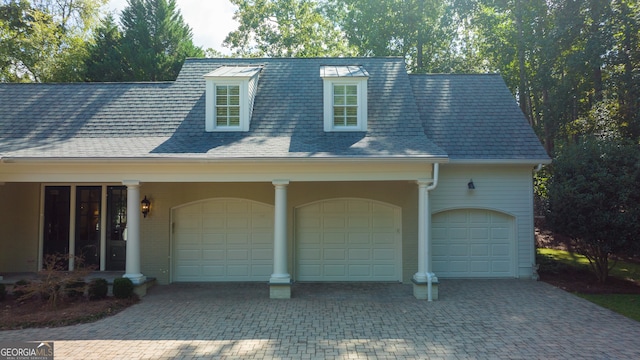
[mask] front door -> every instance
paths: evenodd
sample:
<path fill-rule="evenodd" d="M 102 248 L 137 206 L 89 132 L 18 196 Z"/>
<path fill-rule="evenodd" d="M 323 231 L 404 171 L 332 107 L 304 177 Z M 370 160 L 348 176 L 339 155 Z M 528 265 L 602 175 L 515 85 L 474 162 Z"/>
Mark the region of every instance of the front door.
<path fill-rule="evenodd" d="M 70 186 L 48 186 L 45 189 L 43 244 L 43 256 L 59 254 L 63 256 L 69 253 L 70 219 Z M 66 263 L 63 267 L 68 268 Z"/>
<path fill-rule="evenodd" d="M 101 226 L 100 222 L 101 216 L 101 186 L 78 186 L 76 189 L 76 210 L 75 255 L 81 258 L 84 265 L 99 268 L 100 262 L 100 238 Z"/>
<path fill-rule="evenodd" d="M 126 243 L 124 240 L 123 235 L 127 220 L 127 204 L 126 187 L 122 186 L 109 186 L 107 189 L 107 229 L 106 238 L 107 244 L 106 270 L 117 271 L 121 271 L 125 270 Z"/>

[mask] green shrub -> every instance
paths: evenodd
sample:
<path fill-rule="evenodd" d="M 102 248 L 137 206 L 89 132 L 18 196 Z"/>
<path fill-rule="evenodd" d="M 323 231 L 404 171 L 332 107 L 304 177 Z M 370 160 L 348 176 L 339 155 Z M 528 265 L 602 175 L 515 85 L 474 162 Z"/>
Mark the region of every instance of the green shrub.
<path fill-rule="evenodd" d="M 4 301 L 6 299 L 6 295 L 7 293 L 6 288 L 4 284 L 0 284 L 0 302 Z"/>
<path fill-rule="evenodd" d="M 18 299 L 24 296 L 27 292 L 27 288 L 29 287 L 30 283 L 29 281 L 23 279 L 16 282 L 15 281 L 12 292 L 15 298 Z"/>
<path fill-rule="evenodd" d="M 134 288 L 133 284 L 131 280 L 127 278 L 115 278 L 113 285 L 113 293 L 114 297 L 121 299 L 129 298 L 133 296 L 133 292 Z"/>
<path fill-rule="evenodd" d="M 103 299 L 107 297 L 108 289 L 108 285 L 107 280 L 101 278 L 97 278 L 90 281 L 88 288 L 88 294 L 89 300 L 98 300 Z"/>
<path fill-rule="evenodd" d="M 84 280 L 78 279 L 80 280 L 75 280 L 70 282 L 66 284 L 65 289 L 65 294 L 68 298 L 73 299 L 84 296 L 83 295 L 87 284 Z"/>

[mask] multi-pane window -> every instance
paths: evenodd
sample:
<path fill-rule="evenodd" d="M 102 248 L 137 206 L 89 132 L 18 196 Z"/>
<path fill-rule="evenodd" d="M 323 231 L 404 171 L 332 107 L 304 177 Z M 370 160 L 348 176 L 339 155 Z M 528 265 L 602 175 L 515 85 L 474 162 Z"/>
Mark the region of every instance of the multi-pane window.
<path fill-rule="evenodd" d="M 217 127 L 235 127 L 240 126 L 240 85 L 217 85 L 215 89 L 216 90 L 215 101 L 215 122 Z"/>
<path fill-rule="evenodd" d="M 358 93 L 357 85 L 341 85 L 333 85 L 333 125 L 336 127 L 354 127 L 358 125 Z"/>

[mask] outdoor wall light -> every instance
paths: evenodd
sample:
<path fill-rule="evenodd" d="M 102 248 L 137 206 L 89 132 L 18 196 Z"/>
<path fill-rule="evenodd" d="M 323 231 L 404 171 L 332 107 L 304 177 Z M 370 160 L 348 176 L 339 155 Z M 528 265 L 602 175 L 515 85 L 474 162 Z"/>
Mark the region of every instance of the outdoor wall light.
<path fill-rule="evenodd" d="M 470 179 L 470 180 L 467 185 L 468 185 L 468 189 L 470 190 L 474 190 L 475 188 L 475 187 L 474 183 L 472 179 Z"/>
<path fill-rule="evenodd" d="M 144 217 L 145 218 L 146 218 L 150 210 L 150 202 L 145 195 L 144 199 L 141 202 L 141 211 Z"/>

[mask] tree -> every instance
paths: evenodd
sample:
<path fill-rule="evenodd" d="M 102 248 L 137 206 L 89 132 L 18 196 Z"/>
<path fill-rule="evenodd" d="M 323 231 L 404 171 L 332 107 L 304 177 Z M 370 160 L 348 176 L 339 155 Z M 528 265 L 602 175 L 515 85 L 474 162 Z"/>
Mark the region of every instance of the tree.
<path fill-rule="evenodd" d="M 0 81 L 77 81 L 82 71 L 85 43 L 90 37 L 90 31 L 97 21 L 100 7 L 108 0 L 40 0 L 36 1 L 20 0 L 3 0 L 0 6 Z"/>
<path fill-rule="evenodd" d="M 439 72 L 470 71 L 475 63 L 468 43 L 461 43 L 460 34 L 465 31 L 465 25 L 457 15 L 451 0 L 332 0 L 328 3 L 334 10 L 330 13 L 335 22 L 339 24 L 347 36 L 349 43 L 357 49 L 360 56 L 400 56 L 406 59 L 410 72 Z"/>
<path fill-rule="evenodd" d="M 110 15 L 103 19 L 101 25 L 94 31 L 94 42 L 88 45 L 88 55 L 85 61 L 86 70 L 85 75 L 85 81 L 114 82 L 123 81 L 127 80 L 127 74 L 123 71 L 128 67 L 122 53 L 122 35 L 113 17 Z"/>
<path fill-rule="evenodd" d="M 123 31 L 121 51 L 124 59 L 124 63 L 128 66 L 124 71 L 127 80 L 140 81 L 162 81 L 175 79 L 186 57 L 203 57 L 204 51 L 200 48 L 195 46 L 192 41 L 192 33 L 190 28 L 184 21 L 180 12 L 176 7 L 175 0 L 128 0 L 128 6 L 122 11 L 121 20 Z"/>
<path fill-rule="evenodd" d="M 239 8 L 235 13 L 234 17 L 240 24 L 237 30 L 230 32 L 223 43 L 240 56 L 299 57 L 342 56 L 355 54 L 349 46 L 342 31 L 326 17 L 318 1 L 310 0 L 229 0 Z"/>
<path fill-rule="evenodd" d="M 577 251 L 586 256 L 599 282 L 604 283 L 612 266 L 609 261 L 612 254 L 620 255 L 629 250 L 637 249 L 640 238 L 640 193 L 636 190 L 640 181 L 640 149 L 637 144 L 627 144 L 607 139 L 589 139 L 563 149 L 556 159 L 553 166 L 553 174 L 549 188 L 550 211 L 546 219 L 553 230 L 571 238 Z"/>

